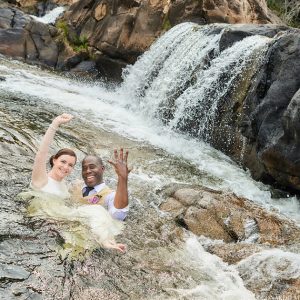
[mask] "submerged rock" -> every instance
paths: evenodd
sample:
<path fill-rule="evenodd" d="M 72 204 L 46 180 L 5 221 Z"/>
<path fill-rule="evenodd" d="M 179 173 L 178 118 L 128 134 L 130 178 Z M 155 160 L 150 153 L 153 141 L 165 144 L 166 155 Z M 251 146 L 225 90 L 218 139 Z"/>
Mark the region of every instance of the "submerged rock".
<path fill-rule="evenodd" d="M 283 299 L 297 299 L 300 295 L 299 285 L 300 281 L 300 264 L 299 255 L 279 250 L 268 250 L 257 253 L 239 262 L 237 265 L 239 272 L 244 280 L 246 286 L 256 294 L 259 299 L 271 299 L 279 297 Z"/>

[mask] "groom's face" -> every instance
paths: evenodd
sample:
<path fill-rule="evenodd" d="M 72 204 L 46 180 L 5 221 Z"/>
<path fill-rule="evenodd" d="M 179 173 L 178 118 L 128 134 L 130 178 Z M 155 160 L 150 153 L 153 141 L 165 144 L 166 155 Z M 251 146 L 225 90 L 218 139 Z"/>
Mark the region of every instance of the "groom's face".
<path fill-rule="evenodd" d="M 86 185 L 90 187 L 93 187 L 103 182 L 103 173 L 105 168 L 98 158 L 93 156 L 87 156 L 82 162 L 82 176 Z"/>

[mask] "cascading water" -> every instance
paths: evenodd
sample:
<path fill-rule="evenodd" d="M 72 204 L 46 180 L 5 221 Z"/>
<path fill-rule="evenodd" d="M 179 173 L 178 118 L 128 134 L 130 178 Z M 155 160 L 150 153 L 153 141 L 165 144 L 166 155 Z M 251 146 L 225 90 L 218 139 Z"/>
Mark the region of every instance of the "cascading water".
<path fill-rule="evenodd" d="M 65 10 L 65 8 L 60 6 L 55 8 L 42 17 L 38 17 L 33 15 L 31 17 L 38 21 L 42 23 L 49 24 L 54 24 L 56 20 Z"/>
<path fill-rule="evenodd" d="M 229 91 L 257 56 L 263 56 L 269 39 L 258 36 L 249 37 L 222 51 L 217 47 L 222 30 L 226 30 L 227 25 L 200 26 L 188 23 L 177 26 L 161 38 L 132 66 L 124 71 L 124 84 L 112 90 L 103 83 L 86 83 L 64 78 L 52 73 L 1 58 L 0 69 L 3 79 L 0 83 L 1 141 L 6 145 L 0 149 L 4 153 L 31 153 L 36 147 L 37 132 L 41 135 L 45 126 L 55 113 L 68 110 L 76 116 L 77 123 L 71 124 L 68 131 L 62 130 L 56 147 L 70 146 L 87 152 L 87 144 L 107 159 L 113 147 L 124 145 L 130 149 L 130 159 L 135 165 L 129 186 L 133 195 L 131 212 L 126 239 L 130 249 L 126 259 L 113 258 L 109 260 L 101 259 L 101 270 L 106 270 L 107 274 L 115 272 L 121 276 L 110 281 L 117 287 L 124 286 L 124 294 L 130 298 L 130 285 L 122 284 L 125 277 L 129 278 L 133 273 L 132 286 L 143 276 L 145 285 L 149 282 L 160 281 L 159 286 L 163 291 L 162 295 L 148 299 L 163 299 L 167 291 L 177 299 L 254 299 L 253 294 L 246 290 L 236 268 L 229 266 L 203 249 L 196 238 L 187 239 L 186 249 L 162 248 L 171 241 L 164 242 L 169 230 L 162 228 L 159 236 L 155 236 L 154 224 L 160 216 L 157 207 L 161 200 L 157 192 L 169 183 L 188 183 L 204 185 L 224 191 L 230 191 L 258 202 L 268 208 L 274 208 L 299 222 L 299 203 L 297 198 L 283 199 L 279 202 L 271 199 L 269 188 L 256 182 L 226 156 L 201 141 L 199 137 L 207 139 L 214 123 L 219 103 L 225 102 Z M 6 172 L 6 177 L 13 178 L 15 172 L 27 166 L 27 178 L 30 167 L 21 156 L 13 162 L 5 156 L 1 161 L 2 165 L 16 164 L 16 169 Z M 249 243 L 255 243 L 257 239 L 257 224 L 250 218 L 246 223 L 246 238 Z M 245 272 L 255 259 L 254 255 L 238 264 L 239 272 Z M 179 132 L 191 126 L 196 138 Z M 274 251 L 272 257 L 289 257 L 290 253 Z M 293 268 L 299 267 L 299 255 L 293 254 L 296 258 Z M 105 278 L 98 274 L 94 288 Z M 287 278 L 299 274 L 294 271 L 286 274 Z M 199 119 L 194 125 L 195 117 L 199 112 Z M 255 282 L 254 274 L 248 281 Z M 120 270 L 115 267 L 119 262 L 121 266 Z M 79 176 L 79 166 L 75 175 Z"/>
<path fill-rule="evenodd" d="M 142 113 L 151 118 L 156 118 L 160 120 L 173 130 L 179 129 L 209 142 L 217 115 L 219 106 L 226 100 L 226 96 L 234 89 L 236 85 L 244 76 L 244 71 L 252 65 L 254 61 L 264 57 L 269 38 L 258 36 L 248 37 L 221 52 L 219 48 L 221 36 L 228 25 L 215 25 L 202 28 L 191 23 L 185 23 L 177 26 L 171 30 L 155 44 L 151 48 L 145 55 L 140 58 L 134 66 L 129 67 L 124 73 L 124 82 L 121 89 L 121 95 L 126 95 L 126 101 L 130 100 L 128 106 L 134 111 Z"/>

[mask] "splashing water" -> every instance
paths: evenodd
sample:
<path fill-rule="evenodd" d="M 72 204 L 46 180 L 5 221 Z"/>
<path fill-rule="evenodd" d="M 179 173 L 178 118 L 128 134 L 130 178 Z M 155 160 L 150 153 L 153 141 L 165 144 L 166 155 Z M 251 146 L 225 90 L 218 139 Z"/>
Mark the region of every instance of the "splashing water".
<path fill-rule="evenodd" d="M 187 289 L 175 289 L 173 290 L 179 299 L 199 299 L 208 300 L 212 299 L 219 300 L 241 300 L 239 299 L 255 300 L 255 296 L 245 288 L 243 282 L 235 268 L 224 263 L 220 258 L 205 251 L 195 237 L 187 238 L 185 253 L 188 257 L 188 263 L 193 265 L 193 269 L 198 269 L 203 276 L 195 287 Z"/>
<path fill-rule="evenodd" d="M 268 43 L 271 39 L 261 36 L 251 36 L 246 38 L 221 52 L 219 46 L 220 39 L 227 26 L 222 24 L 218 25 L 208 26 L 203 29 L 191 23 L 183 23 L 171 30 L 157 43 L 152 46 L 148 53 L 141 57 L 134 66 L 130 66 L 124 73 L 124 82 L 120 90 L 120 96 L 125 104 L 132 110 L 143 114 L 148 118 L 161 120 L 168 125 L 171 130 L 180 129 L 208 141 L 213 127 L 218 107 L 225 96 L 241 78 L 245 69 L 264 56 Z"/>
<path fill-rule="evenodd" d="M 287 252 L 277 249 L 272 249 L 253 254 L 237 264 L 237 268 L 239 272 L 244 279 L 245 284 L 249 287 L 255 287 L 256 290 L 261 292 L 262 298 L 271 298 L 268 293 L 273 287 L 273 285 L 280 286 L 279 284 L 281 281 L 281 289 L 287 282 L 300 279 L 300 255 L 295 253 Z"/>

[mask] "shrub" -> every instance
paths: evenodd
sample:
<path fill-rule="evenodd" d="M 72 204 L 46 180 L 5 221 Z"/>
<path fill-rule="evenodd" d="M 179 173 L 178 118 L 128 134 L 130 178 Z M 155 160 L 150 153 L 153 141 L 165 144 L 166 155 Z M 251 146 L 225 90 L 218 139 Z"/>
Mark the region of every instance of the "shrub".
<path fill-rule="evenodd" d="M 69 30 L 67 22 L 64 20 L 59 20 L 58 22 L 57 20 L 56 27 L 62 32 L 63 38 L 65 43 L 69 44 L 75 52 L 87 51 L 88 47 L 88 40 L 86 36 L 81 37 L 77 35 L 75 36 L 70 40 L 69 35 Z"/>
<path fill-rule="evenodd" d="M 300 1 L 298 0 L 267 0 L 267 4 L 269 8 L 273 11 L 284 21 L 290 26 L 300 28 Z"/>

